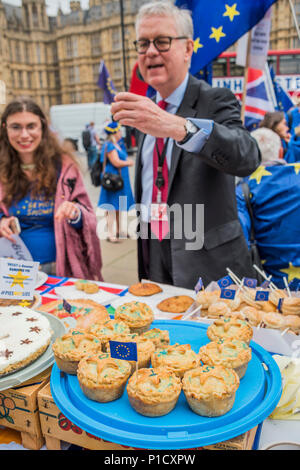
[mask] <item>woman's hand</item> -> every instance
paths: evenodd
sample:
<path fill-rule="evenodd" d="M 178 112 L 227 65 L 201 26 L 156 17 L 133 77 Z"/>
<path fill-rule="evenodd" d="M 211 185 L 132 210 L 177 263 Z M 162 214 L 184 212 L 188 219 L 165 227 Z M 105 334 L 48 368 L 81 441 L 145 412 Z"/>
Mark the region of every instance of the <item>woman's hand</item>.
<path fill-rule="evenodd" d="M 55 214 L 54 218 L 58 221 L 62 221 L 65 219 L 72 220 L 76 220 L 78 217 L 80 213 L 80 209 L 78 208 L 77 204 L 69 201 L 64 201 L 58 208 Z"/>
<path fill-rule="evenodd" d="M 13 216 L 9 217 L 5 217 L 3 216 L 0 221 L 0 236 L 6 238 L 13 243 L 15 243 L 15 241 L 13 237 L 13 234 L 17 232 L 14 231 L 15 223 L 15 217 Z"/>

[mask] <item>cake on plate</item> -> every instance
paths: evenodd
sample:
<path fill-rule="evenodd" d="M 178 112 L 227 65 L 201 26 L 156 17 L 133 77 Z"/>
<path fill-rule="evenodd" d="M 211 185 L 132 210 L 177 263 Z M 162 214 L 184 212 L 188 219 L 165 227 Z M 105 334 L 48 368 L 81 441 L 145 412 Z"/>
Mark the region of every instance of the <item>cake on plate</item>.
<path fill-rule="evenodd" d="M 213 341 L 220 339 L 224 339 L 233 338 L 239 339 L 245 342 L 249 345 L 251 339 L 253 335 L 253 329 L 247 321 L 238 318 L 232 317 L 223 318 L 217 319 L 207 328 L 207 335 L 210 340 Z"/>
<path fill-rule="evenodd" d="M 0 308 L 0 377 L 13 373 L 29 365 L 43 354 L 49 346 L 53 333 L 49 321 L 46 316 L 26 307 L 14 306 Z"/>
<path fill-rule="evenodd" d="M 156 349 L 160 349 L 165 347 L 169 345 L 170 341 L 169 335 L 169 331 L 167 330 L 161 330 L 157 328 L 152 328 L 145 332 L 140 335 L 141 339 L 142 338 L 150 339 L 154 344 Z"/>
<path fill-rule="evenodd" d="M 103 348 L 104 348 L 108 341 L 112 340 L 119 335 L 126 334 L 130 334 L 130 327 L 124 322 L 111 319 L 101 323 L 95 323 L 90 326 L 88 330 L 89 332 L 99 338 L 102 344 Z"/>

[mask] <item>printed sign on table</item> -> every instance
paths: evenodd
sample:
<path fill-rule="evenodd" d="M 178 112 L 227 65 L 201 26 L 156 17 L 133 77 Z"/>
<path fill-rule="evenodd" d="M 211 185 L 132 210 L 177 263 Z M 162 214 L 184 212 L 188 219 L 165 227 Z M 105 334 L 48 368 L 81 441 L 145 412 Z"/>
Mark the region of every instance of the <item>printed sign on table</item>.
<path fill-rule="evenodd" d="M 17 260 L 4 258 L 0 258 L 0 298 L 15 299 L 32 299 L 35 287 L 37 274 L 39 263 L 31 261 Z"/>

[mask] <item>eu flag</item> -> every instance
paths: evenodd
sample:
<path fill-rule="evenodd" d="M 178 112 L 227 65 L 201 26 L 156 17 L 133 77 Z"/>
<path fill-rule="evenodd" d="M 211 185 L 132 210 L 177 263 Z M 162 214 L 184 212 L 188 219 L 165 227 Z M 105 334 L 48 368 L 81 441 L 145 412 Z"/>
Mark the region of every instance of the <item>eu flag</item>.
<path fill-rule="evenodd" d="M 218 280 L 217 282 L 220 288 L 225 288 L 232 284 L 233 284 L 233 282 L 230 276 L 228 275 Z"/>
<path fill-rule="evenodd" d="M 236 290 L 232 289 L 221 289 L 220 299 L 221 298 L 232 300 L 235 298 Z"/>
<path fill-rule="evenodd" d="M 269 297 L 269 292 L 267 291 L 257 291 L 255 297 L 255 301 L 268 301 Z"/>
<path fill-rule="evenodd" d="M 235 2 L 228 0 L 215 0 L 210 3 L 203 0 L 176 0 L 175 5 L 181 8 L 185 8 L 191 11 L 194 25 L 194 51 L 191 62 L 190 73 L 194 75 L 202 69 L 214 59 L 226 50 L 242 36 L 251 29 L 262 19 L 269 8 L 276 0 L 236 0 Z"/>
<path fill-rule="evenodd" d="M 195 292 L 198 293 L 203 287 L 203 282 L 201 277 L 200 277 L 195 287 Z"/>
<path fill-rule="evenodd" d="M 97 85 L 101 88 L 102 88 L 104 93 L 103 96 L 103 101 L 105 104 L 109 104 L 113 102 L 114 100 L 115 95 L 117 94 L 117 90 L 116 90 L 109 73 L 107 69 L 103 60 L 101 60 L 99 68 L 99 75 Z"/>
<path fill-rule="evenodd" d="M 251 288 L 256 288 L 257 284 L 257 280 L 252 278 L 247 278 L 246 276 L 243 280 L 243 284 L 248 287 Z"/>
<path fill-rule="evenodd" d="M 136 361 L 138 360 L 137 351 L 137 343 L 135 342 L 127 342 L 109 341 L 110 347 L 110 354 L 112 358 L 131 361 Z"/>
<path fill-rule="evenodd" d="M 269 69 L 272 82 L 274 88 L 274 92 L 276 97 L 277 103 L 277 110 L 286 112 L 291 108 L 294 106 L 293 102 L 290 97 L 280 85 L 276 79 L 274 70 L 272 66 L 270 66 Z"/>

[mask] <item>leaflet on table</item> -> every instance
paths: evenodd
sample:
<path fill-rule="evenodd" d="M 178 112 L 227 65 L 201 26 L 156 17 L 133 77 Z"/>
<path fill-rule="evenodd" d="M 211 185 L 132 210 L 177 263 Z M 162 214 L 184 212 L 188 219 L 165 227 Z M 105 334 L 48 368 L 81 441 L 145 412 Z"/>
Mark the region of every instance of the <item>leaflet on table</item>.
<path fill-rule="evenodd" d="M 16 260 L 20 260 L 33 261 L 31 254 L 26 246 L 22 240 L 18 235 L 14 234 L 13 237 L 16 243 L 13 243 L 9 240 L 3 237 L 0 238 L 0 257 L 8 258 L 12 258 Z"/>
<path fill-rule="evenodd" d="M 33 297 L 36 281 L 39 262 L 9 259 L 7 258 L 0 258 L 0 298 L 13 299 L 32 299 Z"/>

